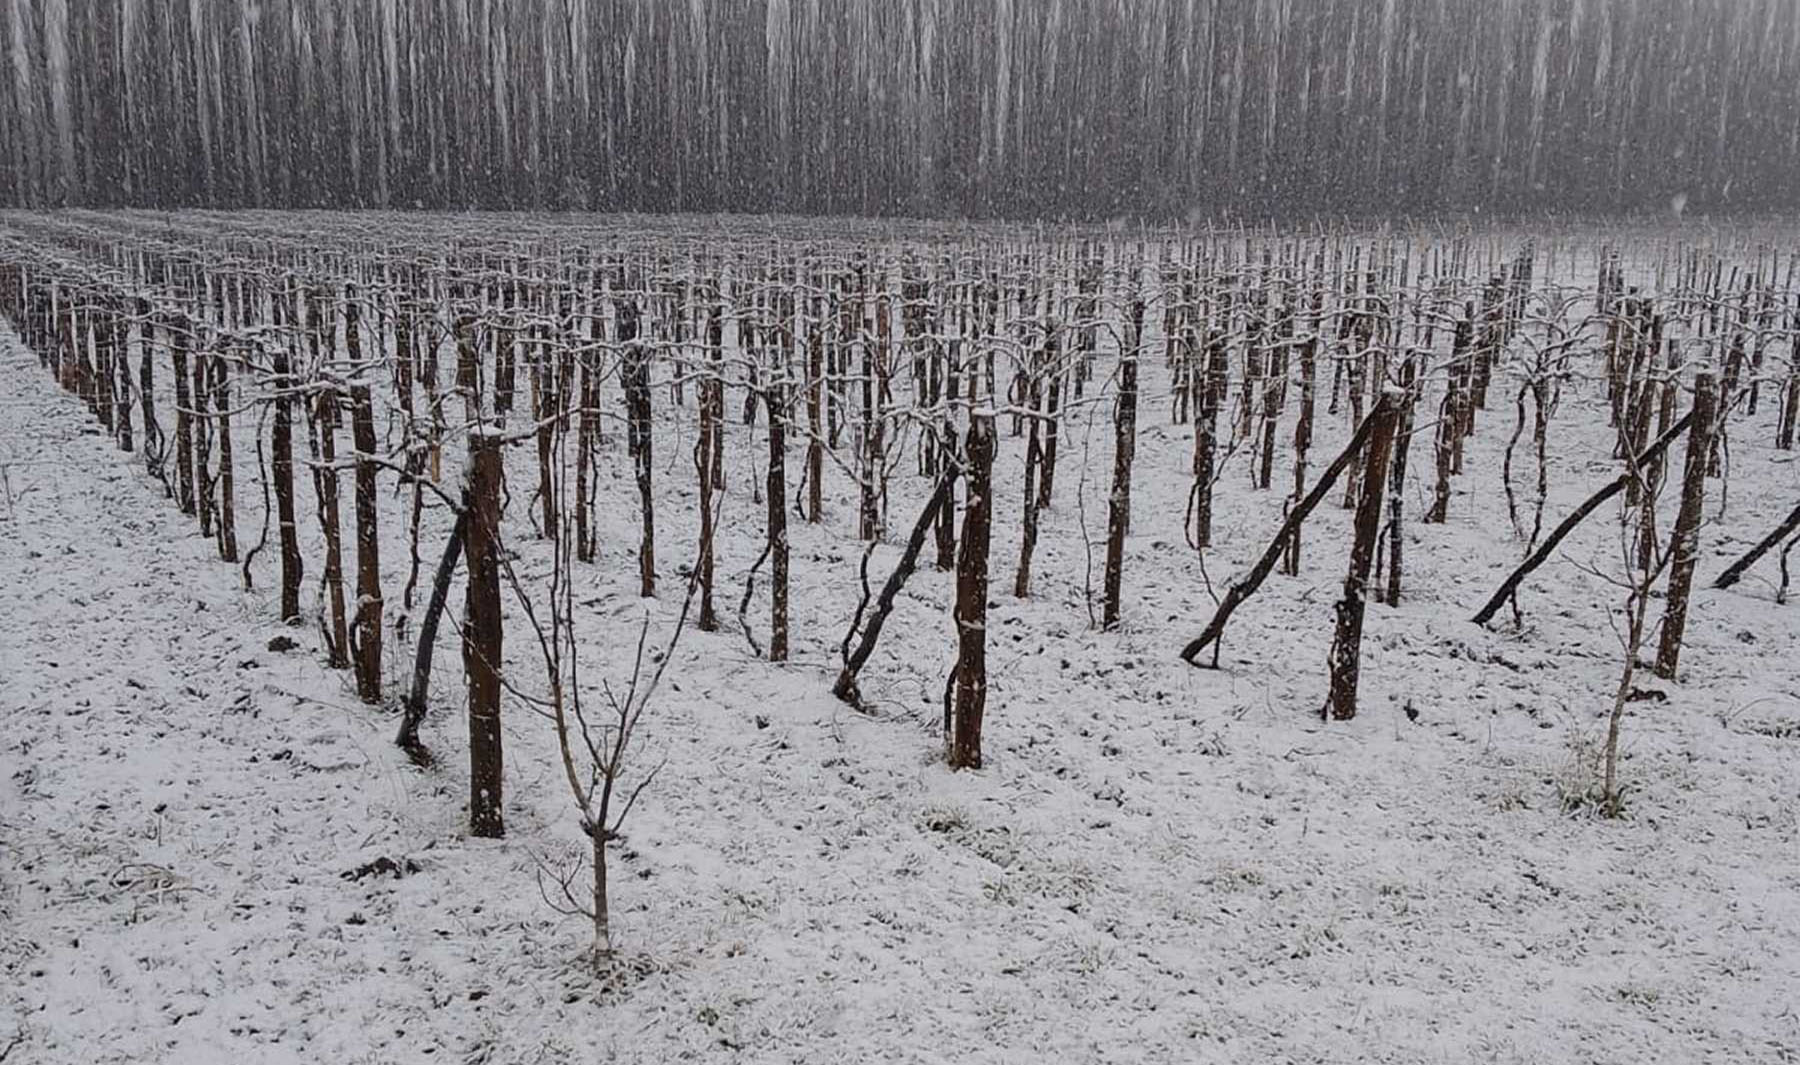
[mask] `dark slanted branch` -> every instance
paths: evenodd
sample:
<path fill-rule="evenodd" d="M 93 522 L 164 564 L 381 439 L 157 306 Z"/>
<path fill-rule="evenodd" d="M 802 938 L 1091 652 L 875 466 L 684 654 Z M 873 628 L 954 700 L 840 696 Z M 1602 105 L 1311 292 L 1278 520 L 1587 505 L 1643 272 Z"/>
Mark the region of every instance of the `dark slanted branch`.
<path fill-rule="evenodd" d="M 1800 505 L 1798 503 L 1778 527 L 1723 572 L 1715 581 L 1713 587 L 1720 589 L 1732 587 L 1741 579 L 1744 573 L 1785 538 L 1800 529 Z"/>
<path fill-rule="evenodd" d="M 1306 518 L 1326 496 L 1340 475 L 1352 463 L 1374 431 L 1375 420 L 1372 414 L 1364 418 L 1343 450 L 1323 472 L 1306 496 L 1291 509 L 1269 545 L 1248 573 L 1230 585 L 1214 615 L 1200 636 L 1189 642 L 1179 656 L 1190 665 L 1201 665 L 1194 660 L 1210 645 L 1213 649 L 1211 663 L 1203 668 L 1218 668 L 1218 643 L 1233 612 L 1254 594 L 1275 566 L 1290 539 L 1296 535 Z"/>
<path fill-rule="evenodd" d="M 1559 524 L 1539 546 L 1502 584 L 1472 619 L 1477 625 L 1485 625 L 1515 593 L 1522 580 L 1545 562 L 1565 537 L 1602 504 L 1625 489 L 1637 470 L 1656 460 L 1693 422 L 1694 416 L 1692 409 L 1637 457 L 1631 470 L 1622 473 L 1591 496 Z"/>
<path fill-rule="evenodd" d="M 854 650 L 845 654 L 844 663 L 832 692 L 837 698 L 858 709 L 864 708 L 856 677 L 871 655 L 900 590 L 916 568 L 918 557 L 941 508 L 949 498 L 952 487 L 961 470 L 959 463 L 947 453 L 935 488 L 915 523 L 899 561 L 881 590 L 867 623 L 861 627 L 861 637 Z M 851 632 L 857 632 L 854 623 Z"/>

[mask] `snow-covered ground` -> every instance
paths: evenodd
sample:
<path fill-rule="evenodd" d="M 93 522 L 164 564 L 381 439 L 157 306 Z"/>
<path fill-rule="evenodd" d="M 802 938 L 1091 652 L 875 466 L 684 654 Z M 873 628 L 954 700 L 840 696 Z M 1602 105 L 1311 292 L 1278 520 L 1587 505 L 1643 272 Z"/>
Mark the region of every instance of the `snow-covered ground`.
<path fill-rule="evenodd" d="M 1483 417 L 1446 526 L 1408 525 L 1408 601 L 1369 610 L 1360 718 L 1320 723 L 1332 604 L 1343 576 L 1349 513 L 1331 505 L 1308 524 L 1302 576 L 1274 576 L 1231 625 L 1220 672 L 1190 669 L 1174 655 L 1212 611 L 1199 565 L 1180 532 L 1192 435 L 1145 400 L 1122 631 L 1088 628 L 1077 505 L 1086 417 L 1070 419 L 1029 602 L 1009 595 L 1017 549 L 1021 447 L 1003 434 L 993 552 L 987 769 L 953 775 L 940 761 L 938 693 L 952 656 L 948 577 L 926 568 L 914 578 L 862 683 L 879 716 L 853 714 L 827 692 L 856 591 L 855 503 L 837 477 L 823 528 L 794 523 L 795 662 L 757 661 L 738 631 L 686 632 L 647 722 L 639 769 L 667 762 L 615 847 L 614 922 L 621 961 L 601 978 L 582 960 L 589 933 L 541 901 L 536 875 L 580 840 L 545 723 L 514 700 L 506 708 L 508 838 L 465 839 L 466 735 L 455 627 L 445 626 L 428 740 L 441 765 L 418 771 L 390 743 L 395 716 L 358 704 L 347 676 L 324 668 L 315 631 L 277 625 L 273 546 L 256 560 L 254 592 L 7 333 L 0 347 L 0 904 L 0 1057 L 9 1062 L 510 1061 L 1774 1062 L 1800 1059 L 1800 610 L 1772 604 L 1772 559 L 1730 593 L 1703 585 L 1800 498 L 1800 466 L 1768 448 L 1773 404 L 1738 430 L 1727 518 L 1708 527 L 1681 679 L 1631 707 L 1623 733 L 1629 816 L 1617 822 L 1562 808 L 1601 739 L 1621 656 L 1608 616 L 1622 596 L 1576 563 L 1616 564 L 1615 535 L 1604 511 L 1525 586 L 1525 630 L 1482 631 L 1465 619 L 1518 558 L 1496 472 L 1511 413 L 1504 400 Z M 580 566 L 576 596 L 589 685 L 623 678 L 644 611 L 666 639 L 694 533 L 690 406 L 658 443 L 663 600 L 635 597 L 636 497 L 615 437 L 608 440 L 598 564 Z M 726 619 L 760 546 L 762 506 L 749 498 L 765 448 L 735 422 L 719 571 Z M 1552 428 L 1552 522 L 1609 473 L 1599 397 L 1576 394 Z M 1213 581 L 1242 569 L 1267 542 L 1284 492 L 1250 492 L 1241 456 L 1221 485 Z M 387 601 L 397 608 L 406 560 L 402 497 L 383 501 Z M 1100 536 L 1111 424 L 1101 412 L 1092 431 L 1085 521 Z M 542 667 L 509 593 L 507 671 L 522 688 L 541 688 Z M 506 519 L 528 586 L 549 569 L 548 548 L 531 539 L 521 492 Z M 239 539 L 253 545 L 262 518 L 253 457 L 239 446 Z M 897 482 L 892 525 L 909 525 L 923 488 L 910 474 Z M 1315 470 L 1348 433 L 1322 404 Z M 431 512 L 423 551 L 428 573 L 448 522 Z M 1429 464 L 1424 440 L 1413 452 L 1414 515 Z M 344 875 L 384 857 L 402 874 Z M 321 557 L 307 532 L 308 602 Z M 512 455 L 515 483 L 529 483 L 530 455 Z"/>

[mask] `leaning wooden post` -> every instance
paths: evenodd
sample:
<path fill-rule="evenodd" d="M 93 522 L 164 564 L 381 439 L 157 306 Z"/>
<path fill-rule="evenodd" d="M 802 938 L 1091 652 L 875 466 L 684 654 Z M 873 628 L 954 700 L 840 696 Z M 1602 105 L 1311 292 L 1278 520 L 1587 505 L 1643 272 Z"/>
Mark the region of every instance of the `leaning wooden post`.
<path fill-rule="evenodd" d="M 1370 416 L 1372 427 L 1364 457 L 1363 473 L 1354 520 L 1354 539 L 1342 597 L 1336 605 L 1336 629 L 1328 660 L 1330 684 L 1323 714 L 1334 720 L 1347 720 L 1355 717 L 1360 666 L 1360 647 L 1370 571 L 1375 551 L 1400 402 L 1400 395 L 1391 389 L 1382 394 Z"/>
<path fill-rule="evenodd" d="M 1736 584 L 1745 572 L 1767 553 L 1800 528 L 1800 505 L 1796 505 L 1780 525 L 1743 556 L 1736 561 L 1714 581 L 1713 587 L 1720 589 L 1728 588 Z"/>
<path fill-rule="evenodd" d="M 1523 579 L 1545 562 L 1569 533 L 1604 502 L 1625 489 L 1626 485 L 1639 475 L 1636 471 L 1651 463 L 1696 421 L 1691 409 L 1634 460 L 1633 468 L 1621 474 L 1587 499 L 1559 524 L 1526 560 L 1514 570 L 1472 619 L 1476 625 L 1485 625 L 1502 606 L 1513 597 Z"/>
<path fill-rule="evenodd" d="M 470 833 L 476 837 L 499 838 L 505 833 L 502 812 L 503 762 L 500 711 L 502 644 L 499 541 L 500 503 L 503 478 L 500 436 L 479 428 L 470 435 L 469 517 L 466 538 L 467 581 L 463 633 L 463 655 L 467 680 L 470 739 Z"/>
<path fill-rule="evenodd" d="M 991 490 L 995 427 L 992 409 L 972 414 L 966 442 L 968 485 L 958 569 L 955 614 L 958 636 L 958 654 L 955 670 L 955 711 L 948 758 L 951 768 L 981 768 L 981 732 L 987 692 L 985 645 L 991 517 Z"/>
<path fill-rule="evenodd" d="M 1675 678 L 1683 638 L 1698 547 L 1698 532 L 1705 501 L 1705 483 L 1712 438 L 1716 395 L 1712 373 L 1699 373 L 1695 381 L 1694 422 L 1688 440 L 1681 501 L 1671 545 L 1672 556 L 1659 649 L 1654 669 L 1655 675 L 1664 679 Z"/>

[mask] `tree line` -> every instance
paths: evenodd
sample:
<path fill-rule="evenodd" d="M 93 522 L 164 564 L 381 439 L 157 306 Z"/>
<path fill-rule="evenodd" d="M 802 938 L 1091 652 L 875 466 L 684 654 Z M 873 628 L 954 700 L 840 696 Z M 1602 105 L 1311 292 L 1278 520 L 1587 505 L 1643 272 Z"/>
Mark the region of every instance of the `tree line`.
<path fill-rule="evenodd" d="M 35 206 L 390 207 L 744 212 L 1034 218 L 1281 216 L 1447 211 L 1637 210 L 1679 203 L 1717 212 L 1794 206 L 1800 150 L 1800 6 L 1784 0 L 940 0 L 837 4 L 808 0 L 732 0 L 687 4 L 581 0 L 5 0 L 0 3 L 0 142 L 13 164 L 0 170 L 0 203 Z"/>

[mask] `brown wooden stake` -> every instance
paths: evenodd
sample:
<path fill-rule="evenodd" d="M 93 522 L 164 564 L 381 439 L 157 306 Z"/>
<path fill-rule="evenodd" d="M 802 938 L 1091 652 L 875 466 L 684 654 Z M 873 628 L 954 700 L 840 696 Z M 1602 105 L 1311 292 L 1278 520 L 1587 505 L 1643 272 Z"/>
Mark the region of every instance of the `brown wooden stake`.
<path fill-rule="evenodd" d="M 1694 425 L 1688 439 L 1681 501 L 1670 549 L 1672 556 L 1658 655 L 1654 668 L 1655 675 L 1664 679 L 1675 678 L 1684 634 L 1693 577 L 1698 554 L 1698 535 L 1705 499 L 1705 486 L 1715 408 L 1715 388 L 1712 373 L 1700 373 L 1695 378 Z"/>
<path fill-rule="evenodd" d="M 221 355 L 216 353 L 210 357 L 212 376 L 212 396 L 217 414 L 217 433 L 219 448 L 218 541 L 221 560 L 237 562 L 238 552 L 235 524 L 235 486 L 230 414 L 231 399 L 229 362 Z"/>
<path fill-rule="evenodd" d="M 192 447 L 192 403 L 189 391 L 189 337 L 185 320 L 176 319 L 168 322 L 173 372 L 176 411 L 175 432 L 176 464 L 176 498 L 181 512 L 190 516 L 196 514 L 197 504 Z"/>
<path fill-rule="evenodd" d="M 343 584 L 339 475 L 336 466 L 336 434 L 339 415 L 339 402 L 335 386 L 328 383 L 319 390 L 314 424 L 318 435 L 318 465 L 315 470 L 315 490 L 319 500 L 320 521 L 326 554 L 323 577 L 329 610 L 329 620 L 326 632 L 327 664 L 332 668 L 348 668 L 350 664 L 348 632 Z"/>
<path fill-rule="evenodd" d="M 1400 384 L 1404 392 L 1400 405 L 1399 419 L 1396 427 L 1388 489 L 1388 519 L 1386 533 L 1388 540 L 1388 561 L 1385 602 L 1390 606 L 1398 606 L 1402 589 L 1404 529 L 1404 491 L 1408 452 L 1413 432 L 1417 395 L 1418 356 L 1409 353 L 1402 367 Z"/>
<path fill-rule="evenodd" d="M 699 430 L 694 449 L 694 460 L 698 477 L 700 522 L 697 565 L 700 597 L 700 613 L 697 624 L 701 631 L 715 632 L 719 625 L 714 603 L 715 541 L 714 495 L 718 488 L 714 477 L 719 462 L 715 453 L 724 415 L 724 387 L 722 374 L 723 336 L 722 307 L 715 303 L 709 316 L 706 371 L 699 385 Z"/>
<path fill-rule="evenodd" d="M 355 658 L 358 695 L 365 703 L 378 704 L 381 698 L 382 622 L 383 603 L 381 591 L 377 515 L 377 467 L 375 459 L 376 443 L 370 387 L 364 383 L 351 387 L 353 442 L 357 453 L 355 469 L 357 541 L 357 603 L 351 643 Z"/>
<path fill-rule="evenodd" d="M 619 305 L 620 342 L 627 344 L 621 370 L 622 383 L 627 408 L 628 450 L 633 461 L 641 508 L 642 532 L 639 553 L 640 595 L 646 597 L 654 596 L 656 583 L 653 490 L 652 420 L 649 353 L 636 342 L 638 334 L 638 315 L 635 303 L 628 300 Z"/>
<path fill-rule="evenodd" d="M 1124 541 L 1129 528 L 1132 467 L 1135 452 L 1137 392 L 1138 348 L 1141 341 L 1144 304 L 1140 299 L 1133 304 L 1131 321 L 1120 356 L 1119 381 L 1115 410 L 1115 452 L 1114 473 L 1108 508 L 1108 534 L 1104 574 L 1102 627 L 1109 630 L 1117 626 L 1120 616 Z"/>
<path fill-rule="evenodd" d="M 1336 605 L 1336 628 L 1328 659 L 1330 678 L 1328 694 L 1323 714 L 1333 720 L 1349 720 L 1356 715 L 1360 664 L 1360 649 L 1370 571 L 1375 552 L 1391 454 L 1400 405 L 1398 393 L 1384 391 L 1369 414 L 1372 428 L 1364 454 L 1363 471 L 1354 519 L 1354 539 L 1342 596 Z"/>
<path fill-rule="evenodd" d="M 471 836 L 488 838 L 503 837 L 503 756 L 500 708 L 503 641 L 500 589 L 500 504 L 503 478 L 501 440 L 495 433 L 478 429 L 470 435 L 471 455 L 468 526 L 466 536 L 467 579 L 463 633 L 463 658 L 467 678 L 470 763 L 469 823 Z"/>
<path fill-rule="evenodd" d="M 213 537 L 215 512 L 214 495 L 216 480 L 211 471 L 212 422 L 206 413 L 210 408 L 211 355 L 203 350 L 196 350 L 190 363 L 192 379 L 191 394 L 194 409 L 191 426 L 195 451 L 194 460 L 197 511 L 202 536 Z"/>
<path fill-rule="evenodd" d="M 805 472 L 807 493 L 806 520 L 812 524 L 820 523 L 822 515 L 822 482 L 824 467 L 824 444 L 822 420 L 822 407 L 824 396 L 824 344 L 817 314 L 808 334 L 808 383 L 807 406 L 809 438 Z"/>
<path fill-rule="evenodd" d="M 291 371 L 291 356 L 284 350 L 277 350 L 273 357 L 275 399 L 271 437 L 273 455 L 271 461 L 277 509 L 281 567 L 280 617 L 285 624 L 300 621 L 299 594 L 304 575 L 304 565 L 298 542 L 292 448 L 292 393 L 294 381 Z"/>
<path fill-rule="evenodd" d="M 777 355 L 778 364 L 771 370 L 765 396 L 769 430 L 769 452 L 766 479 L 767 535 L 771 559 L 771 632 L 769 656 L 771 662 L 787 661 L 789 652 L 789 547 L 788 543 L 785 482 L 787 406 L 789 398 L 785 352 Z"/>
<path fill-rule="evenodd" d="M 981 738 L 987 693 L 986 632 L 991 511 L 992 466 L 995 443 L 994 417 L 991 411 L 973 413 L 967 437 L 968 489 L 958 566 L 955 617 L 958 635 L 958 654 L 955 670 L 955 710 L 949 740 L 948 762 L 953 769 L 982 767 Z"/>

